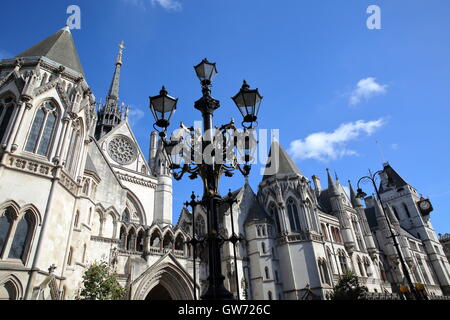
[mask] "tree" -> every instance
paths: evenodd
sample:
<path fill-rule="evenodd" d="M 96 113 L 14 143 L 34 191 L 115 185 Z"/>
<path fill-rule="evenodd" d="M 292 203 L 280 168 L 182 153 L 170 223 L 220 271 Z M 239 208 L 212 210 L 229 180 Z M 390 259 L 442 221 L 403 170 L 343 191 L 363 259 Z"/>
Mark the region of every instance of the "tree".
<path fill-rule="evenodd" d="M 94 263 L 84 272 L 83 276 L 82 289 L 80 293 L 80 300 L 120 300 L 125 299 L 126 291 L 117 281 L 117 274 L 111 271 L 107 263 L 105 261 L 100 263 Z"/>
<path fill-rule="evenodd" d="M 367 287 L 360 285 L 357 276 L 351 272 L 346 272 L 341 278 L 335 287 L 333 292 L 331 295 L 331 300 L 364 300 L 368 291 Z"/>

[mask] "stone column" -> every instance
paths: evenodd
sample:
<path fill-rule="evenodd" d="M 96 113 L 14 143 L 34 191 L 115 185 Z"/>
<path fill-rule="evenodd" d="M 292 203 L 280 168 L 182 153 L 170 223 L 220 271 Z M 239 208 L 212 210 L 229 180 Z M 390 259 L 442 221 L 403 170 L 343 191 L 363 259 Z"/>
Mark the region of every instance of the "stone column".
<path fill-rule="evenodd" d="M 25 113 L 26 110 L 30 110 L 32 106 L 32 104 L 28 102 L 22 101 L 21 101 L 18 106 L 19 110 L 16 118 L 15 119 L 14 127 L 12 128 L 6 150 L 9 152 L 14 152 L 17 150 L 18 146 L 17 140 L 18 138 L 18 134 L 21 130 L 24 117 Z"/>

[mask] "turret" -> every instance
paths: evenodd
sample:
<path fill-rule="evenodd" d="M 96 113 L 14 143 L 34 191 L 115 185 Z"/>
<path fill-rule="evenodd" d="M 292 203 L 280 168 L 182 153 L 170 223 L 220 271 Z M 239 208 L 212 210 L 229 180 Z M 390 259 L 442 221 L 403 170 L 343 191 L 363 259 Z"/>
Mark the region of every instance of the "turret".
<path fill-rule="evenodd" d="M 376 199 L 374 199 L 375 213 L 377 221 L 377 223 L 382 233 L 383 233 L 386 244 L 385 246 L 387 255 L 391 260 L 396 262 L 398 259 L 398 255 L 394 247 L 393 242 L 389 228 L 383 211 L 380 202 Z"/>
<path fill-rule="evenodd" d="M 314 189 L 317 194 L 320 194 L 321 190 L 322 192 L 321 182 L 319 177 L 315 175 L 313 175 L 312 178 L 314 185 Z"/>
<path fill-rule="evenodd" d="M 159 224 L 164 226 L 168 224 L 172 224 L 172 210 L 173 200 L 172 177 L 169 169 L 169 165 L 163 148 L 161 143 L 159 142 L 158 147 L 154 161 L 153 173 L 157 176 L 158 180 L 158 184 L 155 191 L 155 200 L 154 221 Z"/>
<path fill-rule="evenodd" d="M 364 209 L 360 199 L 356 197 L 356 194 L 354 190 L 350 181 L 348 181 L 350 190 L 350 197 L 351 203 L 356 211 L 359 218 L 360 224 L 367 249 L 368 253 L 373 257 L 377 250 L 376 247 L 371 230 L 370 229 Z"/>
<path fill-rule="evenodd" d="M 395 233 L 397 234 L 397 240 L 400 246 L 403 256 L 408 263 L 411 263 L 413 260 L 406 237 L 401 233 L 401 228 L 400 224 L 398 220 L 393 212 L 392 208 L 388 205 L 386 207 L 386 212 L 389 220 Z"/>
<path fill-rule="evenodd" d="M 155 131 L 153 131 L 150 136 L 150 141 L 149 160 L 149 164 L 151 168 L 154 168 L 154 163 L 156 158 L 158 146 L 158 133 Z"/>
<path fill-rule="evenodd" d="M 345 210 L 343 200 L 339 191 L 332 178 L 328 169 L 327 168 L 328 182 L 328 189 L 330 200 L 331 205 L 333 213 L 338 217 L 340 223 L 342 235 L 346 249 L 351 253 L 355 247 L 355 242 L 351 228 L 350 220 Z"/>

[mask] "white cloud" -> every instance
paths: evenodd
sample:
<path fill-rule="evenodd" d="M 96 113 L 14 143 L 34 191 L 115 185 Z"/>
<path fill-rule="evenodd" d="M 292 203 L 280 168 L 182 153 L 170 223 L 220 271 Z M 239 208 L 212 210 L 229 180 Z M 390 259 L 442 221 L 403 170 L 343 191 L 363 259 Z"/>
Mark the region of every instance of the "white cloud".
<path fill-rule="evenodd" d="M 132 107 L 130 106 L 128 114 L 129 119 L 129 123 L 133 126 L 141 120 L 145 116 L 145 112 L 137 107 Z"/>
<path fill-rule="evenodd" d="M 182 5 L 180 1 L 176 0 L 121 0 L 124 2 L 128 4 L 136 6 L 145 11 L 147 7 L 146 8 L 146 3 L 151 3 L 153 6 L 158 5 L 169 11 L 181 11 L 182 9 Z"/>
<path fill-rule="evenodd" d="M 173 10 L 178 11 L 182 9 L 182 6 L 180 2 L 176 0 L 151 0 L 152 4 L 158 4 L 162 6 L 164 8 L 168 10 Z"/>
<path fill-rule="evenodd" d="M 375 96 L 385 94 L 387 90 L 387 85 L 383 85 L 376 82 L 376 79 L 372 77 L 368 77 L 359 81 L 353 91 L 351 92 L 349 101 L 350 105 L 355 106 L 359 104 L 364 100 L 366 101 Z"/>
<path fill-rule="evenodd" d="M 392 145 L 391 143 L 391 149 L 394 150 L 398 150 L 399 149 L 399 145 L 397 143 L 393 143 Z"/>
<path fill-rule="evenodd" d="M 315 159 L 324 162 L 337 159 L 346 156 L 359 155 L 356 151 L 347 148 L 347 143 L 358 138 L 364 134 L 371 135 L 385 123 L 385 119 L 380 119 L 366 122 L 362 120 L 341 124 L 337 129 L 332 132 L 319 132 L 311 134 L 304 139 L 295 140 L 291 142 L 289 151 L 295 159 Z"/>

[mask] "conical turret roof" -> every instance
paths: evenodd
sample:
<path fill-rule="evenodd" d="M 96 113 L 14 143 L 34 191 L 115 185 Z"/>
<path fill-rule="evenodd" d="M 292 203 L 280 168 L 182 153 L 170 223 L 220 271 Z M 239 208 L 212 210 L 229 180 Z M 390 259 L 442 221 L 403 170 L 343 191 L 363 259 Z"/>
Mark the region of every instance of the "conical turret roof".
<path fill-rule="evenodd" d="M 263 180 L 267 179 L 274 176 L 295 175 L 303 175 L 303 174 L 296 165 L 278 141 L 273 141 L 271 147 L 268 158 L 268 162 L 265 170 Z"/>
<path fill-rule="evenodd" d="M 360 199 L 356 197 L 356 194 L 353 188 L 350 180 L 347 182 L 349 183 L 350 195 L 350 199 L 352 204 L 354 208 L 358 207 L 362 207 L 362 205 Z"/>
<path fill-rule="evenodd" d="M 77 51 L 69 28 L 65 27 L 34 46 L 17 55 L 16 57 L 44 57 L 84 75 L 83 69 L 81 65 Z"/>

